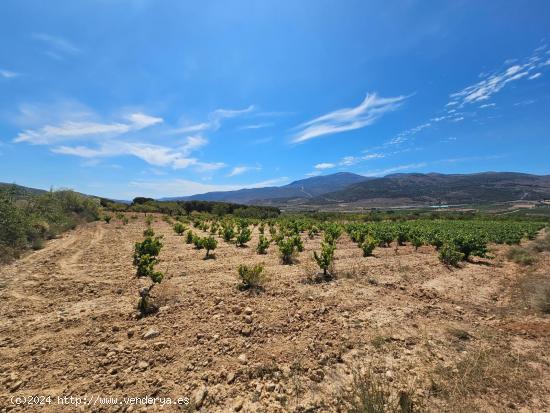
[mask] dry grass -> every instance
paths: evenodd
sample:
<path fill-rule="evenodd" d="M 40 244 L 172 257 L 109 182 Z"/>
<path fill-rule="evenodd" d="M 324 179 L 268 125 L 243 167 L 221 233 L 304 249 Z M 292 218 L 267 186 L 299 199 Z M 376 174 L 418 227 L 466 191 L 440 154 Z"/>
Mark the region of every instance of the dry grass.
<path fill-rule="evenodd" d="M 446 400 L 449 411 L 466 413 L 483 411 L 483 403 L 490 405 L 497 411 L 507 411 L 512 403 L 522 403 L 531 390 L 530 380 L 534 379 L 538 374 L 528 363 L 526 357 L 510 353 L 509 349 L 500 349 L 493 347 L 485 349 L 472 350 L 453 367 L 442 367 L 437 369 L 432 387 L 435 395 Z"/>
<path fill-rule="evenodd" d="M 550 276 L 544 275 L 530 274 L 523 278 L 520 283 L 520 290 L 524 301 L 526 305 L 535 310 L 544 314 L 550 314 Z"/>
<path fill-rule="evenodd" d="M 373 371 L 367 368 L 356 368 L 353 372 L 353 378 L 350 386 L 341 390 L 341 392 L 337 397 L 338 406 L 336 411 L 350 413 L 412 413 L 421 411 L 418 406 L 411 397 L 412 391 L 408 390 L 396 393 L 392 390 L 384 376 L 373 373 Z"/>

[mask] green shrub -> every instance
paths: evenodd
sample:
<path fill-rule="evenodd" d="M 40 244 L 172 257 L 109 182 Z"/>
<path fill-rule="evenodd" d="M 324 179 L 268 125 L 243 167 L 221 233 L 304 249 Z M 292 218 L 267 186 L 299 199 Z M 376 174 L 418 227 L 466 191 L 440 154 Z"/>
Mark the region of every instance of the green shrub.
<path fill-rule="evenodd" d="M 235 235 L 235 231 L 232 223 L 227 223 L 223 225 L 222 226 L 222 236 L 224 240 L 224 241 L 229 242 L 233 239 Z"/>
<path fill-rule="evenodd" d="M 188 244 L 192 244 L 195 236 L 192 230 L 188 230 L 186 237 L 186 243 Z"/>
<path fill-rule="evenodd" d="M 258 254 L 266 254 L 267 252 L 267 250 L 270 244 L 270 242 L 262 233 L 259 237 L 258 245 L 257 246 L 256 250 Z"/>
<path fill-rule="evenodd" d="M 456 246 L 452 244 L 444 243 L 439 251 L 438 257 L 441 262 L 447 265 L 453 266 L 457 266 L 460 261 L 464 258 L 464 254 L 460 252 Z"/>
<path fill-rule="evenodd" d="M 246 244 L 251 238 L 251 230 L 247 227 L 241 227 L 239 232 L 236 237 L 236 242 L 237 246 L 244 247 Z"/>
<path fill-rule="evenodd" d="M 138 266 L 140 262 L 140 257 L 147 255 L 154 258 L 158 256 L 162 247 L 161 237 L 147 237 L 141 242 L 135 243 L 134 252 L 134 265 Z"/>
<path fill-rule="evenodd" d="M 238 267 L 238 275 L 241 282 L 241 289 L 255 289 L 262 288 L 264 284 L 267 279 L 264 272 L 264 268 L 263 264 L 257 264 L 251 267 L 243 264 Z"/>
<path fill-rule="evenodd" d="M 299 235 L 295 235 L 291 237 L 292 241 L 293 242 L 297 252 L 302 252 L 304 251 L 304 247 L 303 242 L 300 236 Z"/>
<path fill-rule="evenodd" d="M 127 225 L 129 223 L 129 219 L 125 216 L 123 216 L 122 221 L 123 225 Z"/>
<path fill-rule="evenodd" d="M 208 259 L 210 256 L 210 251 L 216 250 L 217 246 L 217 241 L 214 237 L 210 236 L 202 239 L 202 244 L 205 250 L 206 250 L 206 254 L 205 258 Z"/>
<path fill-rule="evenodd" d="M 199 250 L 204 248 L 203 241 L 203 239 L 197 235 L 193 235 L 193 240 L 192 240 L 195 247 L 195 248 Z"/>
<path fill-rule="evenodd" d="M 186 227 L 180 222 L 176 222 L 173 227 L 173 229 L 176 234 L 181 236 L 186 231 Z"/>
<path fill-rule="evenodd" d="M 334 258 L 334 252 L 335 248 L 334 244 L 329 243 L 325 242 L 322 242 L 321 247 L 321 252 L 319 255 L 315 250 L 313 254 L 314 258 L 318 265 L 323 271 L 323 274 L 326 278 L 328 270 L 331 268 Z"/>
<path fill-rule="evenodd" d="M 278 245 L 281 258 L 282 262 L 287 265 L 292 264 L 294 255 L 296 254 L 295 240 L 292 238 L 286 238 L 288 239 L 283 239 L 279 241 L 277 245 Z"/>
<path fill-rule="evenodd" d="M 361 247 L 363 251 L 363 256 L 366 257 L 371 256 L 376 246 L 379 245 L 379 241 L 375 239 L 370 235 L 367 235 L 361 245 Z"/>
<path fill-rule="evenodd" d="M 149 225 L 143 232 L 143 236 L 146 237 L 152 237 L 154 236 L 154 232 L 152 228 Z"/>

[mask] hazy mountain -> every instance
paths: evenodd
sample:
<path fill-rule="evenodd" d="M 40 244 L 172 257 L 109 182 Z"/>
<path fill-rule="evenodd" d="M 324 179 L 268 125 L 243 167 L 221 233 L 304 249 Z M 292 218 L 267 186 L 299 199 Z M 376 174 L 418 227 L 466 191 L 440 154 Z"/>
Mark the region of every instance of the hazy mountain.
<path fill-rule="evenodd" d="M 217 201 L 239 203 L 274 203 L 295 202 L 299 200 L 311 199 L 326 193 L 331 192 L 339 191 L 351 185 L 370 180 L 370 178 L 351 173 L 342 172 L 329 175 L 313 177 L 295 181 L 284 186 L 247 189 L 228 191 L 212 192 L 184 197 L 163 198 L 162 200 L 194 200 Z"/>
<path fill-rule="evenodd" d="M 448 175 L 435 173 L 423 174 L 418 173 L 402 174 L 395 174 L 350 185 L 343 190 L 326 193 L 309 202 L 323 204 L 338 202 L 348 203 L 369 200 L 398 199 L 414 203 L 433 204 L 465 204 L 489 202 L 497 202 L 517 200 L 538 200 L 550 198 L 550 176 L 542 176 L 509 172 L 487 172 L 472 174 L 452 174 Z"/>

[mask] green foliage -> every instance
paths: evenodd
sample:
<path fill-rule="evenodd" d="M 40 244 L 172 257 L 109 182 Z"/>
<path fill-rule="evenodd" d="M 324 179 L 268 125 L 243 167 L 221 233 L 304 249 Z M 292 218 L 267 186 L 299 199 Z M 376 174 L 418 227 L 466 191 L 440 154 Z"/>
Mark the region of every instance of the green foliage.
<path fill-rule="evenodd" d="M 235 232 L 234 227 L 232 222 L 224 222 L 222 225 L 222 236 L 224 240 L 224 241 L 229 242 L 235 237 Z"/>
<path fill-rule="evenodd" d="M 241 247 L 244 247 L 246 244 L 251 238 L 251 230 L 247 227 L 241 226 L 241 227 L 236 237 L 236 244 Z"/>
<path fill-rule="evenodd" d="M 325 235 L 325 241 L 334 245 L 341 235 L 342 231 L 342 227 L 338 224 L 334 223 L 331 223 L 327 225 L 326 224 L 324 229 Z"/>
<path fill-rule="evenodd" d="M 193 235 L 193 237 L 192 241 L 195 247 L 195 248 L 199 250 L 204 248 L 203 241 L 203 239 L 199 236 L 197 235 Z"/>
<path fill-rule="evenodd" d="M 322 242 L 321 247 L 321 253 L 319 254 L 314 250 L 314 258 L 318 265 L 323 271 L 323 274 L 326 278 L 327 272 L 331 267 L 333 263 L 335 247 L 334 244 L 326 242 Z"/>
<path fill-rule="evenodd" d="M 138 266 L 140 262 L 140 257 L 144 256 L 148 256 L 154 258 L 158 256 L 163 245 L 160 240 L 163 237 L 159 236 L 154 238 L 152 237 L 147 237 L 141 242 L 135 243 L 134 252 L 134 258 L 133 265 Z"/>
<path fill-rule="evenodd" d="M 7 262 L 19 256 L 22 251 L 32 247 L 37 248 L 47 239 L 55 238 L 58 234 L 75 227 L 78 223 L 91 221 L 99 219 L 99 199 L 84 196 L 71 191 L 54 191 L 37 195 L 33 193 L 18 196 L 9 188 L 0 192 L 0 262 Z"/>
<path fill-rule="evenodd" d="M 441 262 L 447 265 L 453 266 L 457 266 L 460 261 L 464 258 L 464 254 L 458 250 L 458 248 L 453 244 L 444 243 L 440 249 L 438 255 Z"/>
<path fill-rule="evenodd" d="M 214 237 L 210 236 L 202 239 L 202 244 L 204 248 L 206 251 L 206 257 L 204 258 L 208 258 L 210 257 L 209 253 L 217 248 L 217 241 Z"/>
<path fill-rule="evenodd" d="M 292 237 L 290 238 L 282 239 L 277 243 L 279 250 L 282 262 L 287 265 L 292 264 L 294 255 L 296 254 L 296 240 Z"/>
<path fill-rule="evenodd" d="M 152 228 L 149 225 L 143 232 L 143 236 L 146 237 L 152 237 L 154 236 L 154 232 Z"/>
<path fill-rule="evenodd" d="M 376 246 L 379 245 L 379 241 L 369 234 L 368 234 L 360 245 L 362 250 L 363 250 L 363 256 L 366 257 L 371 256 Z"/>
<path fill-rule="evenodd" d="M 300 236 L 301 235 L 295 235 L 290 238 L 294 244 L 294 246 L 298 252 L 303 252 L 304 248 L 303 242 Z"/>
<path fill-rule="evenodd" d="M 123 225 L 127 225 L 129 222 L 129 221 L 128 217 L 124 216 L 123 216 L 121 220 L 123 224 Z"/>
<path fill-rule="evenodd" d="M 266 254 L 271 241 L 266 238 L 262 233 L 259 237 L 258 245 L 257 246 L 256 250 L 258 254 Z"/>
<path fill-rule="evenodd" d="M 488 251 L 487 248 L 487 237 L 483 234 L 476 232 L 472 233 L 460 232 L 453 237 L 453 242 L 460 252 L 464 255 L 464 259 L 467 260 L 471 256 L 485 257 Z"/>
<path fill-rule="evenodd" d="M 147 226 L 151 226 L 154 220 L 153 216 L 148 216 L 145 218 L 145 222 Z"/>
<path fill-rule="evenodd" d="M 238 267 L 238 275 L 241 282 L 241 288 L 246 289 L 255 289 L 262 288 L 264 284 L 267 279 L 264 272 L 264 268 L 263 264 L 257 264 L 251 267 L 243 264 Z"/>
<path fill-rule="evenodd" d="M 186 228 L 184 224 L 180 222 L 176 222 L 173 227 L 174 231 L 176 234 L 181 236 L 186 230 Z"/>
<path fill-rule="evenodd" d="M 192 230 L 188 230 L 186 234 L 186 243 L 188 244 L 192 244 L 195 237 L 195 236 Z"/>
<path fill-rule="evenodd" d="M 309 238 L 312 239 L 319 233 L 319 229 L 315 226 L 313 226 L 309 229 L 308 234 Z"/>

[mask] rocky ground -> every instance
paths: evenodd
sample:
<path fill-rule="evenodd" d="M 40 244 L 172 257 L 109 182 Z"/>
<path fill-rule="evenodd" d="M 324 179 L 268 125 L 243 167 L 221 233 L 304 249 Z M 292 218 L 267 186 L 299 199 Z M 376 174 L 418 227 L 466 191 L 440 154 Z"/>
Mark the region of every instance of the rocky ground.
<path fill-rule="evenodd" d="M 539 311 L 524 287 L 526 278 L 537 280 L 549 278 L 550 252 L 540 252 L 537 263 L 527 269 L 505 259 L 505 246 L 492 246 L 493 259 L 476 260 L 453 270 L 442 265 L 431 247 L 376 248 L 374 257 L 362 258 L 362 251 L 344 235 L 337 245 L 334 281 L 318 284 L 306 282 L 317 271 L 311 252 L 320 246 L 320 237 L 311 240 L 304 236 L 305 248 L 293 266 L 281 265 L 274 245 L 265 256 L 256 255 L 257 231 L 246 249 L 220 241 L 214 259 L 204 260 L 204 253 L 185 243 L 160 216 L 152 225 L 156 233 L 165 236 L 158 269 L 167 275 L 153 295 L 162 308 L 157 314 L 139 319 L 134 318 L 139 288 L 147 283 L 136 278 L 132 262 L 133 243 L 142 239 L 145 223 L 142 215 L 125 226 L 118 221 L 90 223 L 47 243 L 45 247 L 0 270 L 0 411 L 35 411 L 54 412 L 85 411 L 326 412 L 345 410 L 340 399 L 354 389 L 353 378 L 362 370 L 394 395 L 405 392 L 425 411 L 550 412 L 549 349 L 550 319 Z M 263 292 L 253 293 L 237 290 L 237 265 L 263 262 L 270 278 Z M 158 397 L 155 406 L 121 403 L 114 406 L 101 403 L 97 398 Z M 32 399 L 44 405 L 15 405 L 13 397 L 32 396 L 51 396 L 51 401 Z M 58 404 L 58 397 L 87 397 L 91 405 Z M 189 404 L 159 406 L 167 398 L 189 398 Z"/>

